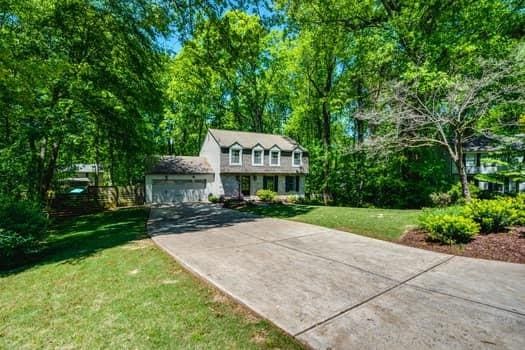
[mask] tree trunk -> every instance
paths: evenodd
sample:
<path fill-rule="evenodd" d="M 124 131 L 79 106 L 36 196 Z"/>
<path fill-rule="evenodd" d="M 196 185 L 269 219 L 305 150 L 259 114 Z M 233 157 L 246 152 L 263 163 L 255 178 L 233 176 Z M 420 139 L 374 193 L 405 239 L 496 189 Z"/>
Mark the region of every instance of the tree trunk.
<path fill-rule="evenodd" d="M 100 158 L 100 146 L 99 148 L 100 142 L 100 138 L 101 140 L 100 133 L 99 122 L 97 122 L 96 129 L 95 153 L 95 181 L 95 186 L 99 187 L 100 178 L 99 180 L 100 174 L 99 170 Z"/>
<path fill-rule="evenodd" d="M 51 147 L 50 158 L 46 168 L 44 172 L 41 184 L 40 193 L 40 197 L 43 201 L 47 199 L 47 194 L 51 187 L 51 184 L 55 174 L 56 166 L 58 158 L 60 146 L 59 142 L 54 142 Z"/>
<path fill-rule="evenodd" d="M 322 118 L 323 116 L 322 125 L 322 136 L 324 153 L 323 162 L 323 172 L 324 170 L 323 179 L 323 199 L 324 205 L 328 205 L 331 196 L 329 191 L 328 184 L 330 172 L 330 167 L 329 158 L 331 137 L 330 128 L 330 112 L 329 108 L 328 101 L 324 100 L 322 107 Z"/>
<path fill-rule="evenodd" d="M 456 133 L 455 138 L 453 143 L 453 147 L 447 147 L 449 153 L 457 168 L 460 179 L 461 186 L 464 199 L 468 202 L 471 200 L 471 196 L 469 188 L 467 170 L 463 158 L 464 153 L 463 148 L 463 135 Z"/>
<path fill-rule="evenodd" d="M 459 174 L 462 189 L 462 193 L 465 200 L 468 202 L 471 200 L 471 196 L 469 188 L 467 172 L 465 165 L 463 162 L 462 155 L 455 161 L 458 171 L 458 176 Z"/>

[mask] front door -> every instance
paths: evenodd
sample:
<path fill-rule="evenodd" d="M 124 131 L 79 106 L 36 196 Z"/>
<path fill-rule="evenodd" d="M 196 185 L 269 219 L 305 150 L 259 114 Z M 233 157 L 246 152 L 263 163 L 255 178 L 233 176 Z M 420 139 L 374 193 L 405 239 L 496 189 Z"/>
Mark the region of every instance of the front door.
<path fill-rule="evenodd" d="M 241 192 L 243 196 L 250 196 L 250 176 L 241 176 Z"/>

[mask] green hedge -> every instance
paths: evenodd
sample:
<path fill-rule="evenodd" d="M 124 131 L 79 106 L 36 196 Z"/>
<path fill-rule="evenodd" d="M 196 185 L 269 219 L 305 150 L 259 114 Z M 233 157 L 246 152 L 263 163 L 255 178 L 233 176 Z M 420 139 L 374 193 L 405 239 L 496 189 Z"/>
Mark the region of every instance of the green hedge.
<path fill-rule="evenodd" d="M 427 236 L 432 240 L 438 241 L 447 244 L 466 243 L 468 242 L 479 233 L 480 228 L 478 224 L 471 219 L 461 216 L 444 213 L 434 213 L 436 214 L 431 214 L 424 217 L 421 222 L 421 227 L 427 231 Z"/>
<path fill-rule="evenodd" d="M 40 246 L 40 242 L 46 237 L 48 220 L 46 215 L 38 204 L 30 201 L 19 201 L 6 198 L 0 198 L 0 266 L 7 266 L 14 265 L 27 256 L 38 251 Z"/>
<path fill-rule="evenodd" d="M 510 226 L 521 226 L 525 225 L 525 194 L 520 194 L 514 198 L 510 197 L 504 197 L 496 199 L 486 200 L 474 199 L 466 205 L 435 209 L 425 210 L 419 219 L 420 223 L 420 227 L 426 231 L 429 238 L 446 244 L 461 243 L 467 242 L 479 233 L 485 234 L 502 232 L 507 230 Z"/>
<path fill-rule="evenodd" d="M 502 199 L 488 200 L 473 200 L 465 206 L 465 216 L 470 218 L 480 225 L 481 233 L 485 234 L 490 233 L 502 232 L 509 226 L 513 224 L 515 219 L 516 211 L 514 207 L 514 200 L 510 198 L 500 198 Z"/>

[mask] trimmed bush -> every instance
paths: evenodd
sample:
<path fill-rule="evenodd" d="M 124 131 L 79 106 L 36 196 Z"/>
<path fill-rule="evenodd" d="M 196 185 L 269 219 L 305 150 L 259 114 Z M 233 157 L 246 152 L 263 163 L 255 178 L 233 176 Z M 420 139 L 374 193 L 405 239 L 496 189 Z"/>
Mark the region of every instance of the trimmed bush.
<path fill-rule="evenodd" d="M 18 201 L 2 198 L 0 201 L 0 265 L 11 265 L 16 261 L 38 250 L 40 241 L 44 239 L 47 233 L 47 217 L 38 204 L 27 201 Z"/>
<path fill-rule="evenodd" d="M 471 219 L 457 214 L 452 211 L 442 210 L 437 211 L 431 211 L 424 213 L 420 219 L 420 227 L 427 231 L 427 238 L 447 244 L 466 243 L 468 242 L 479 233 L 480 229 L 479 225 Z"/>
<path fill-rule="evenodd" d="M 514 200 L 510 198 L 499 198 L 501 199 L 487 200 L 479 200 L 475 199 L 473 200 L 465 206 L 465 216 L 470 218 L 480 225 L 481 233 L 487 234 L 488 233 L 494 233 L 504 231 L 516 221 L 518 220 L 516 209 L 514 207 Z"/>
<path fill-rule="evenodd" d="M 277 194 L 275 191 L 261 189 L 256 192 L 256 196 L 259 197 L 260 200 L 266 202 L 270 202 L 274 200 Z"/>
<path fill-rule="evenodd" d="M 208 201 L 212 203 L 217 203 L 219 202 L 219 198 L 218 197 L 211 194 L 208 197 Z"/>

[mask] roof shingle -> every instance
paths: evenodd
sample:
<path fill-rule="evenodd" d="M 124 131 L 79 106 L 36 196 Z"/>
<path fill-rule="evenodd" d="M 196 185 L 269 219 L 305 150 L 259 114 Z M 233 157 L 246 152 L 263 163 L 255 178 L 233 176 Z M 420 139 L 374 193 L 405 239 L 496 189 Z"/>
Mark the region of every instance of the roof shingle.
<path fill-rule="evenodd" d="M 149 174 L 208 174 L 215 173 L 205 157 L 179 156 L 162 156 L 150 167 Z"/>
<path fill-rule="evenodd" d="M 259 144 L 263 149 L 270 149 L 275 146 L 284 151 L 291 151 L 299 147 L 304 150 L 296 141 L 288 137 L 280 135 L 250 132 L 213 129 L 209 129 L 209 131 L 218 143 L 220 147 L 229 147 L 236 143 L 240 145 L 244 148 L 250 149 Z"/>

